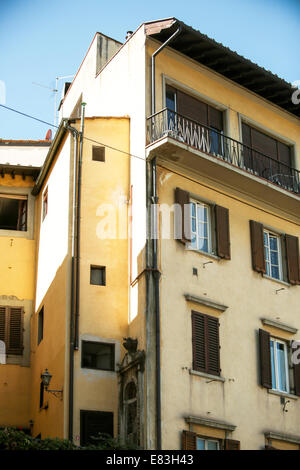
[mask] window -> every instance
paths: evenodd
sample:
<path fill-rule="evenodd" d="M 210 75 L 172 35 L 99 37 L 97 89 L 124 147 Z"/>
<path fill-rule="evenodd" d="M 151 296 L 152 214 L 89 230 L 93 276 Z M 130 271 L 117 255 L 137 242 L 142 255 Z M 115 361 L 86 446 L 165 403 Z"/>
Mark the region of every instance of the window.
<path fill-rule="evenodd" d="M 288 341 L 279 338 L 271 337 L 270 332 L 260 329 L 259 334 L 260 364 L 261 385 L 266 388 L 285 393 L 293 393 L 298 396 L 300 396 L 300 364 L 293 364 L 291 356 L 292 356 L 292 349 Z"/>
<path fill-rule="evenodd" d="M 92 149 L 92 160 L 101 162 L 105 162 L 105 147 L 101 146 L 93 146 Z"/>
<path fill-rule="evenodd" d="M 106 343 L 86 341 L 82 341 L 82 362 L 81 366 L 84 368 L 103 370 L 114 371 L 115 369 L 115 345 Z"/>
<path fill-rule="evenodd" d="M 44 220 L 48 212 L 48 187 L 47 187 L 44 192 L 43 194 L 42 211 L 42 220 Z"/>
<path fill-rule="evenodd" d="M 113 412 L 95 411 L 88 411 L 80 410 L 80 445 L 84 446 L 91 443 L 95 443 L 93 437 L 97 437 L 98 433 L 104 433 L 109 435 L 113 437 Z"/>
<path fill-rule="evenodd" d="M 225 259 L 230 259 L 230 242 L 229 219 L 229 213 L 228 209 L 214 204 L 209 204 L 204 202 L 193 200 L 188 192 L 176 187 L 175 193 L 174 234 L 174 238 L 185 244 L 189 247 L 207 253 L 214 254 Z"/>
<path fill-rule="evenodd" d="M 210 144 L 209 154 L 210 153 L 217 155 L 223 155 L 223 112 L 212 106 L 202 101 L 171 86 L 167 85 L 166 88 L 166 106 L 168 109 L 168 130 L 173 131 L 179 130 L 187 125 L 189 126 L 187 119 L 194 122 L 209 128 Z"/>
<path fill-rule="evenodd" d="M 291 160 L 291 150 L 289 146 L 266 134 L 254 128 L 245 123 L 242 123 L 242 134 L 243 142 L 248 148 L 244 148 L 244 162 L 246 167 L 253 170 L 261 176 L 280 183 L 284 186 L 288 186 L 292 183 Z M 264 158 L 265 155 L 271 158 Z"/>
<path fill-rule="evenodd" d="M 38 345 L 39 345 L 43 338 L 44 322 L 44 307 L 42 307 L 38 315 Z"/>
<path fill-rule="evenodd" d="M 197 437 L 196 440 L 196 450 L 219 450 L 219 442 L 218 440 L 199 438 L 201 437 Z"/>
<path fill-rule="evenodd" d="M 21 307 L 14 307 L 0 306 L 0 340 L 4 342 L 6 346 L 6 353 L 16 355 L 22 355 L 23 351 L 23 323 L 24 309 Z"/>
<path fill-rule="evenodd" d="M 184 430 L 182 433 L 182 449 L 185 450 L 240 450 L 240 441 L 231 439 L 216 439 L 212 437 L 198 435 L 194 432 Z"/>
<path fill-rule="evenodd" d="M 106 284 L 106 267 L 102 266 L 91 266 L 90 271 L 90 284 L 95 285 L 100 285 L 105 286 Z"/>
<path fill-rule="evenodd" d="M 285 342 L 278 340 L 272 337 L 270 341 L 271 359 L 272 381 L 272 389 L 285 392 L 289 392 L 289 384 L 288 363 L 287 346 Z"/>
<path fill-rule="evenodd" d="M 277 234 L 266 228 L 261 223 L 251 220 L 250 221 L 251 249 L 252 255 L 252 264 L 253 270 L 266 275 L 274 279 L 286 281 L 293 285 L 300 285 L 299 242 L 297 237 L 286 234 Z"/>
<path fill-rule="evenodd" d="M 213 375 L 220 376 L 219 335 L 219 322 L 217 318 L 194 311 L 192 313 L 192 338 L 193 360 L 193 370 L 207 373 Z"/>
<path fill-rule="evenodd" d="M 0 194 L 0 229 L 4 230 L 8 230 L 27 231 L 27 196 Z"/>
<path fill-rule="evenodd" d="M 271 277 L 277 279 L 282 279 L 281 254 L 281 242 L 279 236 L 264 230 L 264 240 L 265 258 L 266 274 Z"/>
<path fill-rule="evenodd" d="M 210 208 L 208 205 L 194 201 L 191 201 L 191 230 L 192 236 L 191 243 L 191 247 L 208 253 L 212 251 L 211 244 L 211 219 Z"/>

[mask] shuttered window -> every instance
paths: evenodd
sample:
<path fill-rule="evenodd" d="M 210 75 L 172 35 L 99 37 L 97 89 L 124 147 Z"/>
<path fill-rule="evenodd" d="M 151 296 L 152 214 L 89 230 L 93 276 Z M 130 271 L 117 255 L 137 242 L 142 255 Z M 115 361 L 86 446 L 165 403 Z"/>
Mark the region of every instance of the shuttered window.
<path fill-rule="evenodd" d="M 223 440 L 219 439 L 215 439 L 207 437 L 199 436 L 194 432 L 184 430 L 182 433 L 182 450 L 221 450 L 219 449 L 227 450 L 240 450 L 240 441 L 229 439 L 225 439 Z"/>
<path fill-rule="evenodd" d="M 294 364 L 291 358 L 291 348 L 288 347 L 288 342 L 277 338 L 272 338 L 268 331 L 260 329 L 259 332 L 260 368 L 261 385 L 266 388 L 284 392 L 294 393 L 295 395 L 300 396 L 300 364 Z M 293 369 L 293 375 L 289 377 L 289 363 Z"/>
<path fill-rule="evenodd" d="M 10 354 L 21 355 L 23 352 L 23 325 L 24 309 L 21 307 L 5 307 L 0 306 L 0 340 L 4 342 L 6 347 L 6 354 Z"/>
<path fill-rule="evenodd" d="M 171 109 L 186 118 L 197 122 L 206 126 L 211 127 L 221 132 L 223 131 L 223 112 L 212 106 L 182 91 L 169 86 L 166 86 L 166 103 L 169 107 L 170 103 L 172 105 Z M 172 95 L 172 101 L 169 100 Z"/>
<path fill-rule="evenodd" d="M 245 123 L 242 123 L 242 133 L 243 143 L 251 148 L 255 151 L 260 152 L 265 155 L 270 157 L 278 162 L 277 169 L 279 174 L 288 170 L 288 167 L 291 167 L 291 154 L 290 147 L 274 138 L 269 136 L 254 128 Z"/>
<path fill-rule="evenodd" d="M 113 437 L 113 412 L 95 411 L 88 411 L 80 410 L 80 445 L 83 446 L 94 443 L 96 442 L 91 438 L 97 437 L 99 433 L 104 433 L 109 435 Z"/>
<path fill-rule="evenodd" d="M 221 258 L 229 260 L 231 258 L 230 251 L 230 238 L 229 213 L 228 209 L 218 205 L 212 205 L 199 201 L 190 199 L 190 193 L 177 187 L 175 193 L 174 231 L 174 238 L 184 243 L 190 242 L 190 247 L 203 252 L 215 254 Z"/>
<path fill-rule="evenodd" d="M 193 311 L 192 314 L 192 335 L 193 357 L 193 370 L 204 372 L 213 375 L 220 375 L 219 338 L 219 322 L 217 318 Z"/>
<path fill-rule="evenodd" d="M 275 279 L 285 280 L 293 285 L 300 285 L 300 270 L 299 247 L 299 241 L 298 237 L 286 234 L 280 235 L 272 232 L 264 228 L 263 224 L 250 220 L 251 251 L 252 257 L 252 264 L 253 270 L 269 276 Z"/>

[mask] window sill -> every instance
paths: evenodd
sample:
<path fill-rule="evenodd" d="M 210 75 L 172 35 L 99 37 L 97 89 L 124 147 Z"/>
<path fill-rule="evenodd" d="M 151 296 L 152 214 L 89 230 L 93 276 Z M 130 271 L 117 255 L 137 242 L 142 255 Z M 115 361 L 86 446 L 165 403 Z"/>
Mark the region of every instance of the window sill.
<path fill-rule="evenodd" d="M 220 376 L 217 376 L 205 373 L 206 372 L 195 371 L 197 370 L 190 369 L 189 372 L 192 375 L 194 375 L 209 379 L 211 380 L 209 381 L 214 381 L 225 382 L 225 378 Z"/>
<path fill-rule="evenodd" d="M 285 392 L 275 390 L 271 389 L 268 389 L 268 393 L 274 395 L 286 398 L 289 398 L 294 400 L 298 400 L 299 397 L 295 395 Z"/>
<path fill-rule="evenodd" d="M 186 246 L 186 250 L 188 251 L 197 253 L 213 259 L 219 261 L 223 259 L 218 256 L 212 253 L 207 252 Z"/>
<path fill-rule="evenodd" d="M 287 282 L 279 279 L 273 278 L 265 274 L 262 274 L 263 278 L 270 280 L 274 282 L 278 283 L 287 287 L 292 287 L 290 286 L 292 285 Z"/>

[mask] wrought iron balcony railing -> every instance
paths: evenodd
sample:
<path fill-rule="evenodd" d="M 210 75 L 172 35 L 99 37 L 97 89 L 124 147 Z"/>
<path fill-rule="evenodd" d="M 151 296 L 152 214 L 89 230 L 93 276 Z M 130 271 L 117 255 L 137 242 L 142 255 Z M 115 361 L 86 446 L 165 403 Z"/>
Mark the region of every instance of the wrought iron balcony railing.
<path fill-rule="evenodd" d="M 164 109 L 150 116 L 147 120 L 147 139 L 149 144 L 165 137 L 170 137 L 200 151 L 225 161 L 244 170 L 269 181 L 287 190 L 300 194 L 300 172 L 297 170 L 285 164 L 251 148 L 227 136 L 213 128 L 208 127 L 185 117 L 171 110 L 164 108 Z"/>

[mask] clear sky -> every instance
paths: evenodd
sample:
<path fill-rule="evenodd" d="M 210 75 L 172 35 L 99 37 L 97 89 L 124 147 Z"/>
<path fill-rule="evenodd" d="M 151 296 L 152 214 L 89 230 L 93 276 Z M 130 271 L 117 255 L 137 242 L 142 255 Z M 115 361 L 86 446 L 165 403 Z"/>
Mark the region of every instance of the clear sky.
<path fill-rule="evenodd" d="M 142 22 L 169 17 L 175 17 L 290 82 L 300 80 L 300 0 L 112 0 L 0 0 L 0 83 L 5 82 L 6 98 L 3 104 L 52 123 L 54 118 L 54 95 L 50 89 L 32 84 L 35 82 L 50 88 L 55 86 L 55 77 L 75 74 L 97 30 L 124 43 L 127 30 L 135 30 Z M 49 126 L 32 121 L 0 107 L 0 138 L 13 139 L 43 139 Z"/>

